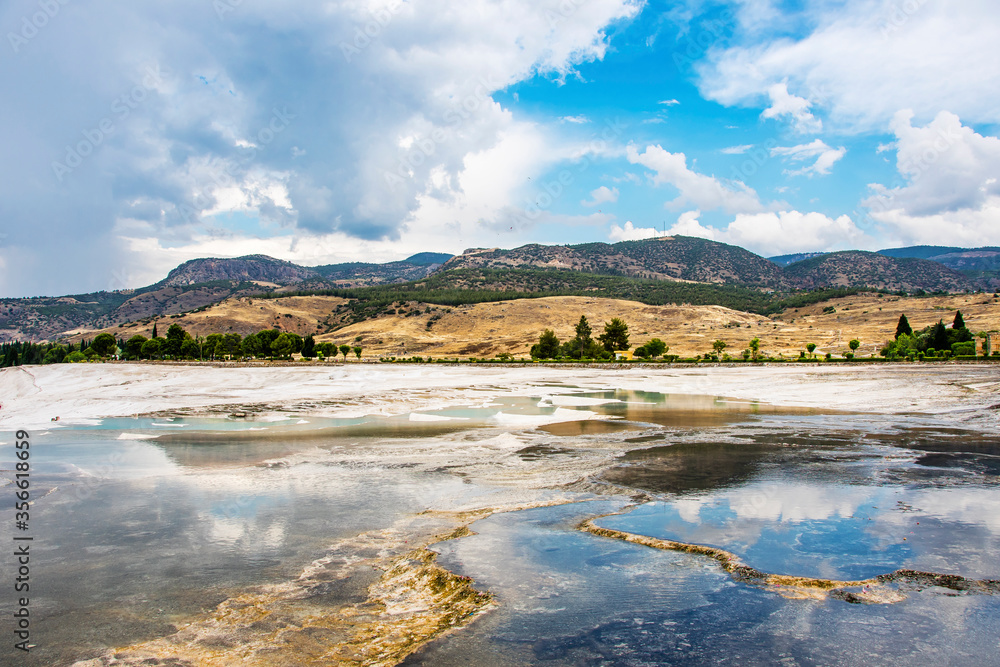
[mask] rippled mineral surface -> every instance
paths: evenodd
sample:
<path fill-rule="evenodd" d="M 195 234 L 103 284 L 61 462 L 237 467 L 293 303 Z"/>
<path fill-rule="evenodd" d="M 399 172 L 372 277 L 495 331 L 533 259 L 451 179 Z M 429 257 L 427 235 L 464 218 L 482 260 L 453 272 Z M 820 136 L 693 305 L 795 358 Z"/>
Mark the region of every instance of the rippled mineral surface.
<path fill-rule="evenodd" d="M 33 651 L 17 665 L 201 664 L 542 665 L 769 664 L 1000 664 L 1000 438 L 925 414 L 902 417 L 774 406 L 711 396 L 587 390 L 555 383 L 526 396 L 484 391 L 484 400 L 451 401 L 419 412 L 341 419 L 290 415 L 260 419 L 240 414 L 210 418 L 167 415 L 102 420 L 34 435 L 32 590 Z"/>

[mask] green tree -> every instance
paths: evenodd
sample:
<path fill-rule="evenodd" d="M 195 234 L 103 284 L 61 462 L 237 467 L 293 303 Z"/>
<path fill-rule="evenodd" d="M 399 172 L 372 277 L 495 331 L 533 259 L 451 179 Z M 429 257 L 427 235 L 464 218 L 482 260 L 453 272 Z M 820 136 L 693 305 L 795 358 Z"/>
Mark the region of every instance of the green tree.
<path fill-rule="evenodd" d="M 117 347 L 117 342 L 114 336 L 108 333 L 100 333 L 93 341 L 90 346 L 96 354 L 102 357 L 107 357 L 112 355 Z"/>
<path fill-rule="evenodd" d="M 301 353 L 304 358 L 311 359 L 316 357 L 314 336 L 310 334 L 304 339 Z"/>
<path fill-rule="evenodd" d="M 86 361 L 87 357 L 82 352 L 78 351 L 72 351 L 64 358 L 64 362 L 69 363 L 77 363 L 81 362 Z"/>
<path fill-rule="evenodd" d="M 531 358 L 548 359 L 556 357 L 559 353 L 560 343 L 553 330 L 547 329 L 540 335 L 538 344 L 533 345 L 530 351 Z"/>
<path fill-rule="evenodd" d="M 817 347 L 815 343 L 808 343 L 806 347 L 810 355 L 814 358 L 815 358 L 815 354 L 814 354 L 816 347 Z"/>
<path fill-rule="evenodd" d="M 166 339 L 166 345 L 164 353 L 174 357 L 179 356 L 182 352 L 181 348 L 184 342 L 190 335 L 179 325 L 175 323 L 168 328 Z"/>
<path fill-rule="evenodd" d="M 958 330 L 967 328 L 966 326 L 962 312 L 958 310 L 955 316 L 953 326 L 953 330 Z"/>
<path fill-rule="evenodd" d="M 575 328 L 575 338 L 581 349 L 591 342 L 591 338 L 592 330 L 585 316 L 581 314 L 581 318 Z"/>
<path fill-rule="evenodd" d="M 254 358 L 259 357 L 270 352 L 269 343 L 267 344 L 267 348 L 265 349 L 264 341 L 262 341 L 258 334 L 251 334 L 242 340 L 242 348 L 245 355 Z"/>
<path fill-rule="evenodd" d="M 162 344 L 163 338 L 153 338 L 143 343 L 140 349 L 141 349 L 141 356 L 147 359 L 152 359 L 160 357 L 162 353 Z"/>
<path fill-rule="evenodd" d="M 206 336 L 205 340 L 202 347 L 202 353 L 205 358 L 215 359 L 217 357 L 221 357 L 225 355 L 225 338 L 223 334 L 217 333 L 213 333 Z"/>
<path fill-rule="evenodd" d="M 136 359 L 140 358 L 142 355 L 142 345 L 148 340 L 143 336 L 138 334 L 131 337 L 125 344 L 125 351 L 129 358 Z"/>
<path fill-rule="evenodd" d="M 713 341 L 712 345 L 714 353 L 717 355 L 721 354 L 728 345 L 720 339 L 716 339 L 718 340 Z"/>
<path fill-rule="evenodd" d="M 154 323 L 153 329 L 151 335 L 151 339 L 155 339 L 158 337 L 157 326 L 155 322 Z"/>
<path fill-rule="evenodd" d="M 276 329 L 270 329 L 268 330 L 261 330 L 255 335 L 260 339 L 263 354 L 270 355 L 272 354 L 272 343 L 280 336 L 282 332 Z"/>
<path fill-rule="evenodd" d="M 950 344 L 948 331 L 943 322 L 943 320 L 939 320 L 938 324 L 935 324 L 929 333 L 929 345 L 937 350 L 941 350 L 950 349 Z"/>
<path fill-rule="evenodd" d="M 67 355 L 66 349 L 60 345 L 57 345 L 50 349 L 45 355 L 42 362 L 44 364 L 62 363 Z"/>
<path fill-rule="evenodd" d="M 854 354 L 861 344 L 860 340 L 856 339 L 852 339 L 848 344 L 849 348 Z"/>
<path fill-rule="evenodd" d="M 905 315 L 906 314 L 901 314 L 900 318 L 897 325 L 895 337 L 898 339 L 902 334 L 908 335 L 912 335 L 913 331 Z"/>
<path fill-rule="evenodd" d="M 292 340 L 288 333 L 280 333 L 270 345 L 271 352 L 275 356 L 282 358 L 290 357 L 292 353 L 294 345 Z"/>
<path fill-rule="evenodd" d="M 185 358 L 200 358 L 201 354 L 200 345 L 193 339 L 187 336 L 181 344 L 180 355 Z"/>
<path fill-rule="evenodd" d="M 360 360 L 363 349 L 361 346 L 354 346 L 352 349 L 355 354 L 357 359 Z"/>
<path fill-rule="evenodd" d="M 346 344 L 342 344 L 338 347 L 340 351 L 344 357 L 345 363 L 348 354 L 351 350 L 351 346 Z"/>
<path fill-rule="evenodd" d="M 236 333 L 229 333 L 224 335 L 224 342 L 223 349 L 225 354 L 232 358 L 240 354 L 242 347 L 242 340 L 240 334 Z"/>
<path fill-rule="evenodd" d="M 749 342 L 749 346 L 751 353 L 751 357 L 753 361 L 757 361 L 759 357 L 760 347 L 761 342 L 759 338 L 755 337 Z"/>
<path fill-rule="evenodd" d="M 609 322 L 605 323 L 603 332 L 598 339 L 607 351 L 611 352 L 629 350 L 629 339 L 628 326 L 621 318 L 614 318 Z"/>
<path fill-rule="evenodd" d="M 655 338 L 647 342 L 644 346 L 649 357 L 649 358 L 653 359 L 666 353 L 670 349 L 662 340 Z"/>

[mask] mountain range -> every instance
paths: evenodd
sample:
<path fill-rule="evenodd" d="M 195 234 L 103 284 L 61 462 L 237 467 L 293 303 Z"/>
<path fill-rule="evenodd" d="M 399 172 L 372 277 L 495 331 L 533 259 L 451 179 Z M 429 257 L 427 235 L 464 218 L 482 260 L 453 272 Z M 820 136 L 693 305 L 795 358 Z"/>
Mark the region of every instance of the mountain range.
<path fill-rule="evenodd" d="M 58 297 L 0 299 L 0 340 L 51 340 L 75 331 L 102 328 L 128 322 L 195 311 L 231 297 L 369 287 L 424 281 L 427 277 L 453 275 L 462 278 L 438 283 L 476 288 L 464 278 L 471 272 L 490 272 L 489 289 L 515 289 L 525 292 L 543 292 L 546 286 L 530 284 L 544 273 L 549 281 L 553 271 L 618 277 L 635 282 L 640 280 L 727 285 L 779 293 L 834 287 L 857 287 L 913 293 L 932 292 L 959 292 L 1000 288 L 1000 248 L 970 249 L 930 246 L 883 250 L 878 252 L 848 251 L 765 258 L 737 246 L 692 237 L 672 236 L 646 240 L 572 245 L 528 245 L 512 249 L 470 249 L 456 256 L 440 253 L 419 253 L 401 261 L 380 264 L 349 263 L 307 267 L 261 255 L 232 258 L 203 258 L 184 262 L 156 284 L 141 288 Z"/>

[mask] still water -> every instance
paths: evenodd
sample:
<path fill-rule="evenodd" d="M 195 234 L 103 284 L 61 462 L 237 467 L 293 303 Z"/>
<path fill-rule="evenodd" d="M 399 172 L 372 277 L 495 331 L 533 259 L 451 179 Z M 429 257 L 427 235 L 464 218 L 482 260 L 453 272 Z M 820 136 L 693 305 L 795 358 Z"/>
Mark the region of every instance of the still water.
<path fill-rule="evenodd" d="M 472 535 L 435 544 L 439 563 L 495 595 L 496 608 L 411 655 L 404 664 L 446 665 L 765 664 L 1000 664 L 1000 596 L 929 586 L 908 586 L 894 604 L 853 604 L 826 595 L 804 599 L 735 579 L 706 556 L 658 549 L 582 532 L 582 521 L 631 534 L 723 549 L 764 573 L 842 580 L 866 579 L 905 568 L 980 580 L 1000 579 L 1000 440 L 944 427 L 927 415 L 896 423 L 881 417 L 786 409 L 719 398 L 616 391 L 576 393 L 561 387 L 562 393 L 500 398 L 401 415 L 344 419 L 137 418 L 108 420 L 33 435 L 32 653 L 27 660 L 0 649 L 0 664 L 70 665 L 113 648 L 162 637 L 252 589 L 289 582 L 341 541 L 400 525 L 430 509 L 438 512 L 500 507 L 504 499 L 557 505 L 498 513 L 471 524 Z M 323 591 L 327 608 L 364 597 L 380 574 L 372 569 Z M 298 664 L 294 655 L 275 655 L 273 664 Z M 341 547 L 337 553 L 349 561 L 365 557 Z M 1 612 L 9 618 L 10 597 L 3 596 Z M 3 555 L 0 566 L 9 572 L 10 554 Z M 9 461 L 11 446 L 4 444 L 0 456 Z M 0 521 L 12 524 L 5 506 Z"/>

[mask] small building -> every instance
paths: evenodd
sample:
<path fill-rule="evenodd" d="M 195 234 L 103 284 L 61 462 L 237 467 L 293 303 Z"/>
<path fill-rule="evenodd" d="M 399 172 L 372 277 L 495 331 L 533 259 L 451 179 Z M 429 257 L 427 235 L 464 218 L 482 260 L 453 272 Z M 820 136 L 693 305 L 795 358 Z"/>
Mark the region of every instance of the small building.
<path fill-rule="evenodd" d="M 629 361 L 633 360 L 633 352 L 629 350 L 624 351 L 615 351 L 615 357 L 616 361 Z"/>

